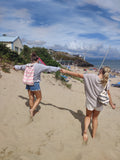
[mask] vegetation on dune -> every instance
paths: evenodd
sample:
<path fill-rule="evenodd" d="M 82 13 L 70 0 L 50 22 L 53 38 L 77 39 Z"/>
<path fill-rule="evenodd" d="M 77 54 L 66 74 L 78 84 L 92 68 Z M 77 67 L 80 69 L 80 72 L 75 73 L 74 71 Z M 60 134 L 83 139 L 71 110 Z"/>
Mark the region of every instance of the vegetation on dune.
<path fill-rule="evenodd" d="M 23 64 L 30 63 L 31 61 L 31 54 L 32 52 L 36 52 L 36 53 L 46 65 L 53 66 L 57 66 L 55 67 L 62 66 L 55 60 L 70 60 L 74 62 L 77 62 L 77 64 L 81 63 L 81 65 L 89 65 L 87 61 L 86 63 L 82 58 L 72 56 L 65 52 L 56 51 L 45 49 L 47 48 L 33 47 L 31 48 L 26 45 L 25 44 L 22 51 L 19 55 L 18 53 L 14 51 L 9 49 L 5 44 L 0 43 L 0 66 L 4 72 L 10 73 L 10 67 L 16 64 Z M 55 78 L 61 80 L 62 84 L 66 85 L 69 88 L 71 88 L 71 84 L 67 83 L 65 79 L 65 78 L 60 75 L 60 72 L 56 72 L 55 74 Z M 82 80 L 80 79 L 76 79 L 80 81 Z"/>
<path fill-rule="evenodd" d="M 57 67 L 61 65 L 57 62 L 55 62 L 57 61 L 53 59 L 52 56 L 51 56 L 46 48 L 34 47 L 31 49 L 31 52 L 36 52 L 36 53 L 46 65 L 52 66 L 56 66 Z"/>
<path fill-rule="evenodd" d="M 43 60 L 46 65 L 57 66 L 55 67 L 60 66 L 60 64 L 54 60 L 53 59 L 50 54 L 49 54 L 47 49 L 43 48 L 36 47 L 30 48 L 26 45 L 25 44 L 22 51 L 19 56 L 18 53 L 14 51 L 9 49 L 5 44 L 0 43 L 0 64 L 3 70 L 7 72 L 10 72 L 8 71 L 11 64 L 12 65 L 19 64 L 23 64 L 30 63 L 31 61 L 31 54 L 32 52 L 36 52 L 37 55 Z"/>
<path fill-rule="evenodd" d="M 14 51 L 10 50 L 8 47 L 7 48 L 5 44 L 0 43 L 0 61 L 1 63 L 5 63 L 12 64 L 14 61 L 14 64 L 22 62 L 23 64 L 24 62 L 24 61 L 20 55 L 18 55 L 18 53 Z"/>
<path fill-rule="evenodd" d="M 57 67 L 61 65 L 60 64 L 54 60 L 50 54 L 49 54 L 47 49 L 38 47 L 36 47 L 30 48 L 26 45 L 25 44 L 22 51 L 19 56 L 18 53 L 9 49 L 5 44 L 0 43 L 0 65 L 3 71 L 7 73 L 10 73 L 10 67 L 16 64 L 23 64 L 30 63 L 31 61 L 31 54 L 32 52 L 36 52 L 36 53 L 46 65 L 55 66 Z M 60 81 L 69 88 L 71 87 L 71 85 L 66 83 L 64 78 L 62 78 L 60 77 L 60 73 L 59 71 L 59 75 L 58 77 L 56 76 L 58 73 L 55 74 L 56 79 L 62 80 Z"/>
<path fill-rule="evenodd" d="M 67 88 L 71 89 L 72 84 L 67 83 L 64 77 L 62 75 L 61 77 L 60 71 L 57 71 L 55 74 L 56 81 L 57 80 L 61 80 L 62 84 L 66 86 Z"/>

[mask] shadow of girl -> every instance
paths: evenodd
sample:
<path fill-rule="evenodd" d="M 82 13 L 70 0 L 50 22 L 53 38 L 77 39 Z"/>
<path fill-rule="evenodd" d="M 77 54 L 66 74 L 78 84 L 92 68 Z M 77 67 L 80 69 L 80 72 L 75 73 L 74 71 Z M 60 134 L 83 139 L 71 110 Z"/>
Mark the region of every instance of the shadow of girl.
<path fill-rule="evenodd" d="M 45 103 L 41 102 L 42 105 L 45 105 L 54 107 L 60 110 L 62 110 L 69 111 L 75 119 L 78 119 L 81 124 L 81 128 L 82 132 L 81 134 L 83 135 L 84 129 L 84 121 L 85 117 L 84 113 L 80 110 L 77 110 L 77 112 L 75 112 L 72 110 L 66 108 L 60 107 L 50 103 Z M 90 125 L 89 128 L 90 133 L 92 133 L 92 130 Z"/>
<path fill-rule="evenodd" d="M 82 132 L 81 135 L 83 135 L 84 129 L 84 121 L 85 117 L 84 113 L 80 110 L 77 110 L 77 112 L 75 112 L 72 110 L 65 108 L 57 106 L 53 104 L 49 103 L 39 102 L 44 106 L 49 106 L 54 107 L 60 110 L 64 110 L 70 112 L 72 116 L 76 119 L 78 119 L 81 124 L 81 128 Z M 29 106 L 29 99 L 20 95 L 17 97 L 21 97 L 19 98 L 26 100 L 25 104 L 28 108 Z M 41 108 L 39 104 L 36 110 L 35 109 L 34 116 Z M 89 129 L 88 127 L 90 134 L 92 134 L 92 130 L 90 125 L 89 124 Z"/>

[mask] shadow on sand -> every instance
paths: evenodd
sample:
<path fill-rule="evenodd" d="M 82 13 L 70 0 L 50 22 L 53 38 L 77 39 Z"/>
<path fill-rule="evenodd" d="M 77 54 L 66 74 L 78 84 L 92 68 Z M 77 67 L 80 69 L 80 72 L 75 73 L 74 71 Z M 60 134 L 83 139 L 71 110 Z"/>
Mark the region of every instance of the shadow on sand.
<path fill-rule="evenodd" d="M 70 112 L 73 117 L 78 120 L 79 120 L 79 121 L 81 124 L 82 135 L 83 135 L 84 129 L 84 120 L 85 116 L 83 112 L 81 110 L 77 110 L 77 112 L 74 111 L 67 108 L 60 107 L 53 104 L 49 103 L 40 102 L 40 104 L 42 104 L 44 106 L 50 106 L 56 108 L 60 110 L 62 110 Z M 29 106 L 29 99 L 20 95 L 17 97 L 19 97 L 24 100 L 26 100 L 25 104 L 28 108 Z M 39 104 L 35 114 L 41 109 L 40 105 Z M 89 124 L 89 129 L 88 127 L 90 134 L 92 134 L 92 130 L 90 125 Z"/>
<path fill-rule="evenodd" d="M 76 119 L 78 119 L 81 124 L 82 135 L 83 135 L 84 129 L 84 121 L 85 115 L 84 114 L 81 110 L 77 110 L 77 112 L 75 112 L 72 110 L 66 108 L 60 107 L 50 103 L 45 103 L 41 102 L 42 105 L 45 105 L 54 107 L 60 110 L 62 110 L 70 112 L 72 116 Z M 91 127 L 89 124 L 89 128 L 88 128 L 91 135 L 92 131 Z"/>

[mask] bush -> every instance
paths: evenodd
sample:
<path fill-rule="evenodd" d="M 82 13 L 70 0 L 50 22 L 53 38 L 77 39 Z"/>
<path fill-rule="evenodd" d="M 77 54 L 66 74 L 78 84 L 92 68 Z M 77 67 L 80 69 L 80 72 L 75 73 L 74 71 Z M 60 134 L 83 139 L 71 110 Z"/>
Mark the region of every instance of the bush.
<path fill-rule="evenodd" d="M 6 73 L 10 73 L 10 67 L 8 67 L 5 63 L 2 67 L 2 71 Z"/>
<path fill-rule="evenodd" d="M 54 60 L 52 58 L 50 54 L 49 54 L 47 49 L 45 48 L 36 47 L 30 48 L 26 45 L 25 44 L 22 51 L 19 56 L 18 53 L 9 49 L 9 48 L 4 45 L 5 44 L 0 43 L 0 57 L 3 61 L 8 63 L 13 62 L 15 63 L 13 64 L 21 63 L 19 64 L 23 64 L 30 63 L 31 61 L 31 54 L 32 52 L 36 52 L 36 53 L 42 60 L 46 65 L 52 66 L 56 66 L 56 67 L 60 66 L 60 64 Z"/>
<path fill-rule="evenodd" d="M 14 51 L 11 50 L 4 45 L 5 44 L 0 43 L 0 58 L 2 62 L 11 63 L 12 62 L 19 63 L 23 63 L 24 61 L 22 57 L 21 58 L 19 54 L 18 56 L 18 53 Z"/>
<path fill-rule="evenodd" d="M 46 65 L 52 66 L 56 66 L 56 67 L 60 66 L 60 64 L 54 60 L 52 58 L 50 54 L 49 54 L 47 49 L 45 48 L 35 47 L 31 49 L 32 52 L 36 52 L 36 53 Z"/>

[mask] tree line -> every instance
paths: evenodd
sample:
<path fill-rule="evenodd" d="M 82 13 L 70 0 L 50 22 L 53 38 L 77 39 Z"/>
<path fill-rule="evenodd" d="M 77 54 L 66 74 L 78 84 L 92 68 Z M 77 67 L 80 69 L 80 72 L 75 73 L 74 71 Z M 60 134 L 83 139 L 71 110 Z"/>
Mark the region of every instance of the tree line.
<path fill-rule="evenodd" d="M 12 65 L 17 64 L 23 64 L 30 63 L 31 61 L 31 54 L 32 52 L 36 52 L 36 53 L 46 65 L 56 66 L 56 67 L 60 66 L 60 64 L 54 60 L 48 52 L 48 50 L 46 48 L 34 47 L 31 48 L 26 45 L 24 45 L 22 52 L 19 54 L 15 51 L 12 50 L 5 46 L 7 45 L 0 43 L 0 61 L 4 63 L 5 61 L 5 63 L 14 64 Z"/>

